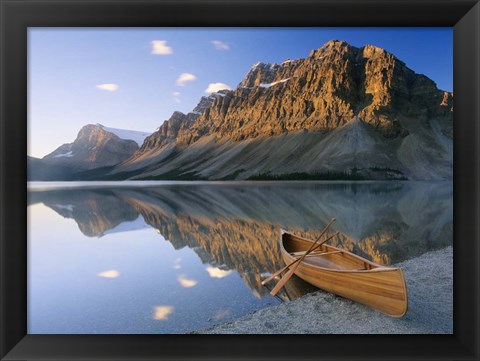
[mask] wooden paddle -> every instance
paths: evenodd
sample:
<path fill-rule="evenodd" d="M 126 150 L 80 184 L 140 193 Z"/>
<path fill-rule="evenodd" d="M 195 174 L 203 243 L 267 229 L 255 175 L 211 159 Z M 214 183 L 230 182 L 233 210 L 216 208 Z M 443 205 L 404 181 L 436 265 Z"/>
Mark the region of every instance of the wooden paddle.
<path fill-rule="evenodd" d="M 296 269 L 299 265 L 308 255 L 312 250 L 312 246 L 305 254 L 292 263 L 296 263 L 290 269 L 280 280 L 270 293 L 270 295 L 275 296 L 276 294 L 292 276 Z M 318 246 L 319 247 L 330 239 L 338 235 L 341 232 L 336 232 L 336 233 L 327 239 L 321 242 Z"/>
<path fill-rule="evenodd" d="M 298 258 L 297 260 L 286 266 L 269 277 L 260 283 L 264 285 L 272 280 L 298 261 L 300 260 Z M 330 226 L 337 219 L 333 218 L 332 219 L 324 228 L 319 236 L 312 245 L 313 247 L 317 241 L 323 236 Z M 325 240 L 322 244 L 328 240 L 331 239 L 330 237 L 329 239 Z M 317 249 L 317 247 L 314 248 Z M 312 251 L 312 249 L 309 250 Z"/>
<path fill-rule="evenodd" d="M 264 285 L 269 282 L 282 273 L 287 269 L 296 263 L 301 259 L 299 258 L 297 258 L 297 259 L 284 267 L 267 278 L 260 283 L 263 285 Z M 321 245 L 330 240 L 334 237 L 340 233 L 338 232 L 337 232 L 326 239 L 326 240 L 314 247 L 310 253 L 315 251 L 315 250 L 319 249 Z"/>
<path fill-rule="evenodd" d="M 306 255 L 306 257 L 317 257 L 330 255 L 335 254 L 341 253 L 344 251 L 340 251 L 322 252 L 320 253 L 312 251 L 310 254 Z M 299 256 L 300 258 L 300 255 Z"/>

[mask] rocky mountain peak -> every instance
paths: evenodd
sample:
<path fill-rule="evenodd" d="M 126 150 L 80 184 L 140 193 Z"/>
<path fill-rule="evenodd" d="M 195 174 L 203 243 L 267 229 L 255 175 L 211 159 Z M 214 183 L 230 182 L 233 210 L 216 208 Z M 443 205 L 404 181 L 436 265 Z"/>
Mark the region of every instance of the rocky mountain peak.
<path fill-rule="evenodd" d="M 384 49 L 373 45 L 365 45 L 365 46 L 361 48 L 362 52 L 362 56 L 365 58 L 373 58 L 377 56 L 393 56 L 393 54 L 389 53 Z"/>
<path fill-rule="evenodd" d="M 167 121 L 166 119 L 161 126 L 157 128 L 155 132 L 146 138 L 143 144 L 140 148 L 140 152 L 150 149 L 162 146 L 176 139 L 181 129 L 187 129 L 196 118 L 201 114 L 200 110 L 203 111 L 205 107 L 207 107 L 209 103 L 207 97 L 203 97 L 193 112 L 186 114 L 176 110 Z"/>
<path fill-rule="evenodd" d="M 211 107 L 223 101 L 223 98 L 231 96 L 233 92 L 225 89 L 211 94 L 208 96 L 202 96 L 196 107 L 190 112 L 186 114 L 176 110 L 167 121 L 166 119 L 161 126 L 157 128 L 155 132 L 146 138 L 139 151 L 142 152 L 156 148 L 177 140 L 183 137 L 183 140 L 188 142 L 191 137 L 188 132 L 195 122 L 200 116 L 204 115 L 208 116 Z"/>
<path fill-rule="evenodd" d="M 311 50 L 307 59 L 312 59 L 321 60 L 328 56 L 334 56 L 334 57 L 339 55 L 343 56 L 346 54 L 352 56 L 356 55 L 359 49 L 351 45 L 344 41 L 335 40 L 331 40 L 319 48 L 317 49 Z"/>
<path fill-rule="evenodd" d="M 70 143 L 64 144 L 43 158 L 46 164 L 60 166 L 74 172 L 115 165 L 132 156 L 139 148 L 138 144 L 134 140 L 126 139 L 122 139 L 114 133 L 108 131 L 100 124 L 89 124 L 81 128 L 74 142 Z"/>
<path fill-rule="evenodd" d="M 247 88 L 257 86 L 263 83 L 270 83 L 274 80 L 280 65 L 260 62 L 256 62 L 251 68 L 240 83 L 238 87 Z"/>
<path fill-rule="evenodd" d="M 212 105 L 215 98 L 214 96 L 202 96 L 199 102 L 195 108 L 193 109 L 192 113 L 196 113 L 200 114 L 202 113 L 208 108 Z"/>
<path fill-rule="evenodd" d="M 104 130 L 102 125 L 98 124 L 88 124 L 81 128 L 79 132 L 75 141 L 83 141 L 91 143 L 91 145 L 95 145 L 104 138 L 110 135 Z"/>
<path fill-rule="evenodd" d="M 346 41 L 342 40 L 336 40 L 334 39 L 329 41 L 319 48 L 318 50 L 323 51 L 337 51 L 348 50 L 356 48 L 347 43 Z M 313 52 L 316 50 L 312 51 Z"/>
<path fill-rule="evenodd" d="M 345 41 L 343 40 L 332 39 L 323 45 L 321 48 L 325 49 L 332 48 L 336 48 L 353 47 Z"/>

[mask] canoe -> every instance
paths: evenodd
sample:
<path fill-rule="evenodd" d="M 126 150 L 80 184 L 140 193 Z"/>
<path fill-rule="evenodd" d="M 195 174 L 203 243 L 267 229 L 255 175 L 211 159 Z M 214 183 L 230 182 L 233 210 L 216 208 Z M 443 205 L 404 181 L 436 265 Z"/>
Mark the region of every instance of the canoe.
<path fill-rule="evenodd" d="M 294 273 L 303 280 L 321 289 L 363 304 L 394 317 L 402 317 L 406 313 L 408 305 L 407 289 L 402 269 L 384 266 L 375 263 L 349 252 L 330 245 L 322 244 L 315 252 L 306 256 L 296 269 Z M 280 247 L 283 259 L 287 265 L 294 261 L 307 251 L 314 241 L 294 235 L 282 230 L 281 234 Z"/>

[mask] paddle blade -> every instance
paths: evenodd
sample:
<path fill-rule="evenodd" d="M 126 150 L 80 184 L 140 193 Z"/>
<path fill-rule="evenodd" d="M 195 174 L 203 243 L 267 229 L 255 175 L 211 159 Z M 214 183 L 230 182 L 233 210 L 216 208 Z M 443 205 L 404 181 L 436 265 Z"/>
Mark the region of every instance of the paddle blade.
<path fill-rule="evenodd" d="M 264 285 L 269 282 L 273 280 L 274 278 L 278 276 L 291 266 L 297 262 L 298 262 L 299 259 L 296 260 L 289 264 L 284 267 L 267 278 L 260 283 L 263 285 Z"/>
<path fill-rule="evenodd" d="M 295 269 L 293 268 L 292 268 L 284 275 L 272 290 L 270 293 L 271 296 L 275 296 L 278 292 L 285 284 L 291 277 L 293 274 Z"/>
<path fill-rule="evenodd" d="M 276 277 L 286 270 L 289 266 L 288 265 L 273 274 L 261 282 L 261 284 L 262 286 L 273 280 Z"/>

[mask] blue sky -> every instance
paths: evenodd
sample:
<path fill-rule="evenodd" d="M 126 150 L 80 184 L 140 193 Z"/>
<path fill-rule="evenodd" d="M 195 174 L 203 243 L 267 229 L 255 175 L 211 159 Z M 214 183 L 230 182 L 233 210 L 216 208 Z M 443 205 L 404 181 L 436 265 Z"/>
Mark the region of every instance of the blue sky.
<path fill-rule="evenodd" d="M 310 51 L 333 39 L 344 40 L 357 47 L 369 44 L 381 47 L 394 54 L 416 72 L 427 75 L 443 90 L 453 91 L 453 28 L 205 28 L 124 28 L 118 29 L 82 28 L 29 28 L 28 107 L 28 155 L 42 157 L 64 143 L 72 142 L 83 125 L 99 123 L 111 127 L 152 132 L 176 110 L 190 112 L 211 84 L 222 83 L 234 89 L 256 61 L 281 63 L 285 59 L 306 58 Z"/>

